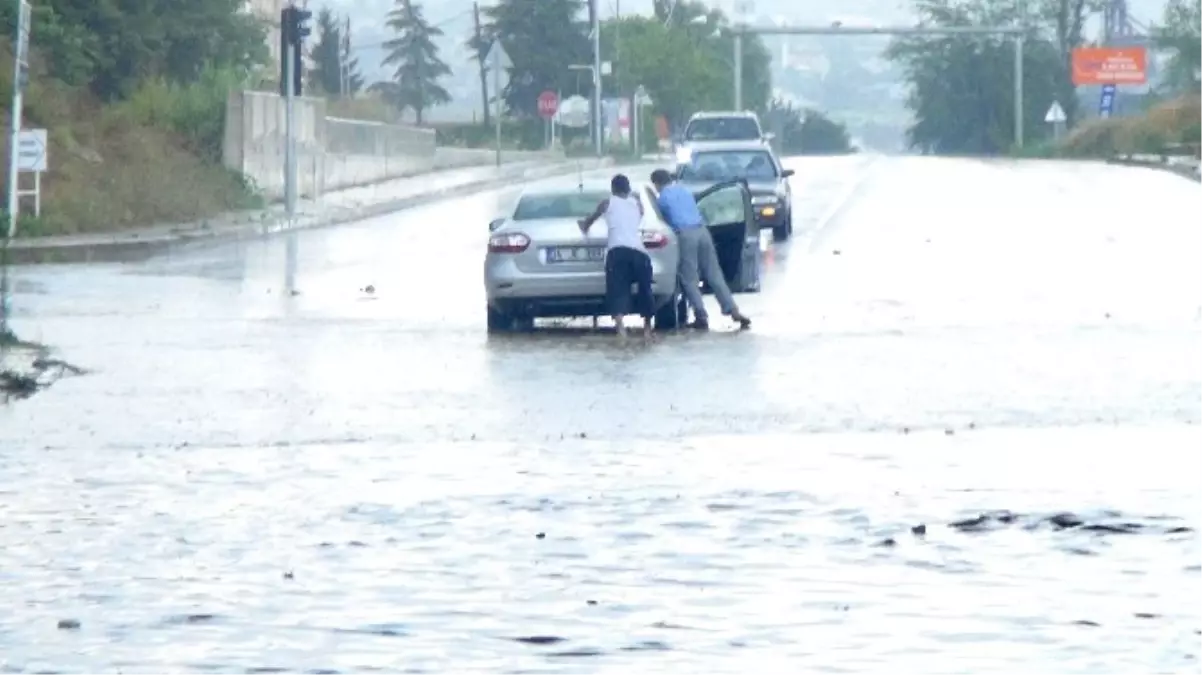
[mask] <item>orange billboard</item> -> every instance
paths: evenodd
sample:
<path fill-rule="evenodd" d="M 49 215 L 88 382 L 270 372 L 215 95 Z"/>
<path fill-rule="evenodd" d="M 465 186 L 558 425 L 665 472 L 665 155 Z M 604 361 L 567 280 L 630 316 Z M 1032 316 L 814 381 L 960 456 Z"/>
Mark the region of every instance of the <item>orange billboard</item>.
<path fill-rule="evenodd" d="M 1074 85 L 1102 85 L 1143 84 L 1147 82 L 1147 53 L 1145 47 L 1080 47 L 1074 49 L 1072 55 L 1072 80 Z"/>

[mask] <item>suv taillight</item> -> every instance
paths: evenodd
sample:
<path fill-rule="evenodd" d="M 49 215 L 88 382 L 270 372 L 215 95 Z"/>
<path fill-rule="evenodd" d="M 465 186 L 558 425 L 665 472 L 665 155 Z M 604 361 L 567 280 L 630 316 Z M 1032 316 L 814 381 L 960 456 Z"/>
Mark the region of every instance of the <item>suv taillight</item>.
<path fill-rule="evenodd" d="M 668 244 L 668 237 L 662 233 L 644 230 L 641 233 L 644 246 L 649 249 L 657 249 L 662 248 Z"/>
<path fill-rule="evenodd" d="M 488 249 L 490 253 L 519 253 L 526 250 L 530 244 L 529 237 L 521 233 L 502 233 L 490 237 L 489 242 Z"/>

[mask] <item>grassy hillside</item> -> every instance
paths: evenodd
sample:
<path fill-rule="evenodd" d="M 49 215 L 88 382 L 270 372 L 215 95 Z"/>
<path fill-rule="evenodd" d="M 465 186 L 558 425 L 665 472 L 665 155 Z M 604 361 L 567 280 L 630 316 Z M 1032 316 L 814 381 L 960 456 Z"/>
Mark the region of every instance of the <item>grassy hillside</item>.
<path fill-rule="evenodd" d="M 32 218 L 32 199 L 23 203 L 17 236 L 30 236 L 107 231 L 142 225 L 196 220 L 235 209 L 255 206 L 259 200 L 238 176 L 221 167 L 220 159 L 226 92 L 241 83 L 226 73 L 208 72 L 194 85 L 176 88 L 159 82 L 146 83 L 125 101 L 104 105 L 85 89 L 69 87 L 46 76 L 36 61 L 24 103 L 24 127 L 49 129 L 49 172 L 43 175 L 42 218 Z M 8 41 L 0 42 L 0 96 L 7 105 L 11 95 L 12 59 Z M 7 180 L 7 162 L 3 162 L 0 179 Z M 6 104 L 2 123 L 8 128 L 9 116 Z"/>

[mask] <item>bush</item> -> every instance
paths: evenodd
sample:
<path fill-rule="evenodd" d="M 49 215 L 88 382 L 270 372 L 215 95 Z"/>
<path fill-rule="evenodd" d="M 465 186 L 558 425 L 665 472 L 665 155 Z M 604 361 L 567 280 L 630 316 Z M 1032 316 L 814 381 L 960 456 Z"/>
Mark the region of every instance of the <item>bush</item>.
<path fill-rule="evenodd" d="M 1185 97 L 1155 106 L 1145 114 L 1137 117 L 1092 120 L 1083 124 L 1055 147 L 1053 153 L 1058 156 L 1090 158 L 1104 158 L 1129 154 L 1171 154 L 1181 146 L 1191 146 L 1196 154 L 1200 140 L 1202 105 L 1197 97 Z"/>
<path fill-rule="evenodd" d="M 152 80 L 143 84 L 126 100 L 109 109 L 109 114 L 122 118 L 135 125 L 151 127 L 175 133 L 185 140 L 187 147 L 202 158 L 215 163 L 222 162 L 226 106 L 229 94 L 233 90 L 243 87 L 247 79 L 246 74 L 230 70 L 219 70 L 206 68 L 196 82 L 188 85 L 173 84 L 161 79 Z"/>

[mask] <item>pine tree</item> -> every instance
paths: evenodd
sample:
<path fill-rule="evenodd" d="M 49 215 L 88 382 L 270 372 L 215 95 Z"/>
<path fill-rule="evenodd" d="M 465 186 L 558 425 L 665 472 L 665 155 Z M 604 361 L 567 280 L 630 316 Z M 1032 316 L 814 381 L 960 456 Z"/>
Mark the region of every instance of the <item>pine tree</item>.
<path fill-rule="evenodd" d="M 335 18 L 330 8 L 322 8 L 317 14 L 316 29 L 317 37 L 310 54 L 314 66 L 308 72 L 309 87 L 330 96 L 340 96 L 342 92 L 342 66 L 340 49 L 341 35 Z"/>
<path fill-rule="evenodd" d="M 322 8 L 317 15 L 317 40 L 310 54 L 314 65 L 308 75 L 310 86 L 330 97 L 350 96 L 361 90 L 364 78 L 359 74 L 357 60 L 353 57 L 350 45 L 350 27 L 349 18 L 339 21 L 328 8 Z"/>
<path fill-rule="evenodd" d="M 538 95 L 545 90 L 558 91 L 572 88 L 578 74 L 568 69 L 569 64 L 592 64 L 591 43 L 587 37 L 589 30 L 581 16 L 585 8 L 584 0 L 500 0 L 495 4 L 484 9 L 489 21 L 484 34 L 500 39 L 513 63 L 503 97 L 508 109 L 524 117 L 536 117 Z"/>
<path fill-rule="evenodd" d="M 382 65 L 396 67 L 393 81 L 387 86 L 379 88 L 390 101 L 402 112 L 407 109 L 414 109 L 417 124 L 422 124 L 425 111 L 432 107 L 449 102 L 451 98 L 448 92 L 439 84 L 439 80 L 451 73 L 450 68 L 438 57 L 439 50 L 433 39 L 442 35 L 442 30 L 432 25 L 424 18 L 420 4 L 412 0 L 397 0 L 396 6 L 388 15 L 387 25 L 396 33 L 396 37 L 383 45 L 388 53 Z"/>

